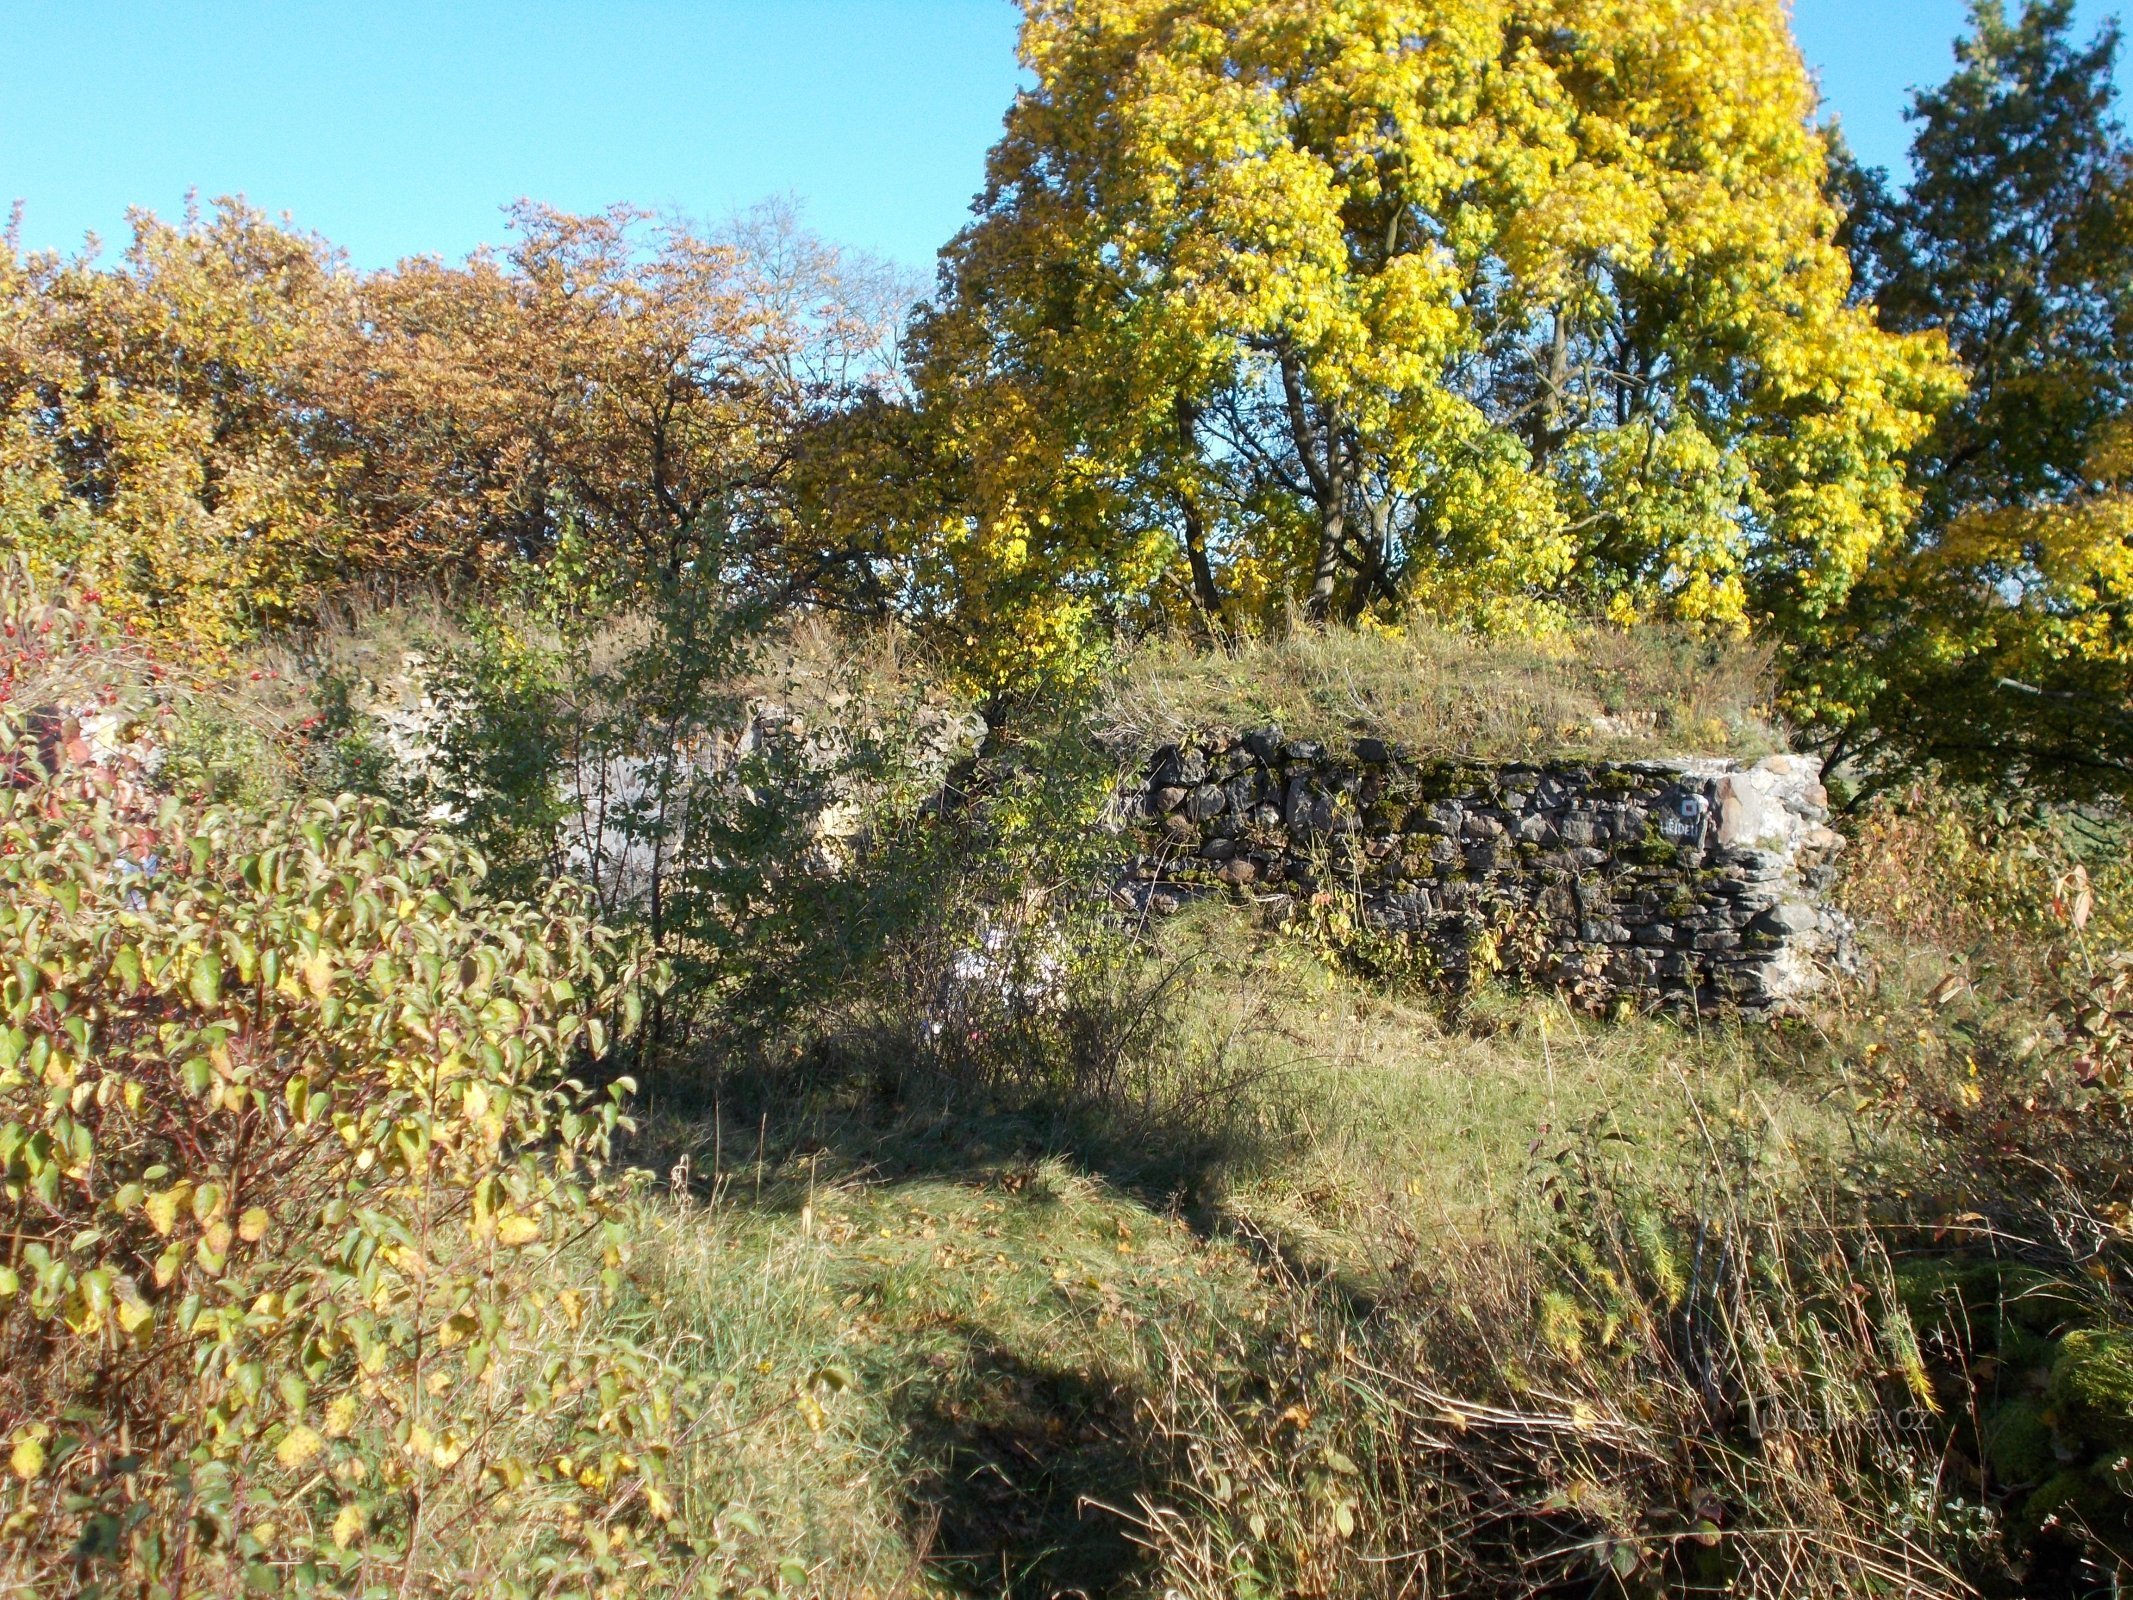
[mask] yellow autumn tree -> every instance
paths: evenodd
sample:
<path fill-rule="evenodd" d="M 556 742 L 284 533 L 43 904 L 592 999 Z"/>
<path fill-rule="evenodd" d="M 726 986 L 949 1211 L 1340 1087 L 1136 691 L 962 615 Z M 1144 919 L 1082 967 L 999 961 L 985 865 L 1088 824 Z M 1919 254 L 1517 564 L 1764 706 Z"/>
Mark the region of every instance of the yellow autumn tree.
<path fill-rule="evenodd" d="M 979 677 L 1010 678 L 1062 657 L 1104 617 L 1185 606 L 1233 624 L 1300 602 L 1324 618 L 1417 610 L 1523 627 L 1585 609 L 1737 626 L 1759 610 L 1826 607 L 1909 511 L 1902 459 L 1952 385 L 1939 339 L 1891 337 L 1851 303 L 1810 83 L 1778 0 L 1026 0 L 1020 53 L 1035 82 L 1011 110 L 975 220 L 944 253 L 941 291 L 911 346 L 920 401 L 894 445 L 937 488 L 888 524 Z"/>
<path fill-rule="evenodd" d="M 1853 761 L 1867 793 L 1901 779 L 1923 754 L 1949 776 L 1985 783 L 2019 781 L 2028 791 L 2084 799 L 2125 794 L 2133 785 L 2133 486 L 2133 422 L 2121 419 L 2099 427 L 2079 483 L 2061 497 L 1962 512 L 1935 537 L 1890 553 L 1871 568 L 1827 643 L 1835 658 L 1807 686 L 1845 688 L 1862 679 L 1869 698 L 1837 751 Z"/>
<path fill-rule="evenodd" d="M 221 643 L 257 622 L 283 620 L 304 606 L 320 576 L 336 567 L 348 540 L 332 474 L 337 442 L 319 404 L 317 356 L 346 309 L 350 277 L 338 252 L 237 202 L 224 201 L 173 226 L 144 211 L 131 215 L 132 241 L 115 268 L 100 267 L 93 250 L 77 257 L 25 256 L 0 243 L 0 462 L 15 527 L 46 530 L 19 552 L 41 568 L 65 567 L 127 620 L 201 643 Z"/>

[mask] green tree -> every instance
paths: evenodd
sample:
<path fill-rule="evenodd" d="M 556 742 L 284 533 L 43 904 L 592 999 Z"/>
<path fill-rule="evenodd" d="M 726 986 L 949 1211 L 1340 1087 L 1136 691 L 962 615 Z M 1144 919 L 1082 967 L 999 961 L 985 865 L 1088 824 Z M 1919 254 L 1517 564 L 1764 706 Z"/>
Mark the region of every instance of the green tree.
<path fill-rule="evenodd" d="M 1912 459 L 1923 497 L 1919 527 L 1936 531 L 1967 511 L 2016 505 L 2075 493 L 2088 482 L 2087 465 L 2101 426 L 2124 411 L 2133 393 L 2133 156 L 2113 115 L 2117 27 L 2107 23 L 2085 47 L 2072 39 L 2072 0 L 2030 0 L 2013 22 L 1996 0 L 1973 0 L 1971 34 L 1957 44 L 1958 71 L 1944 84 L 1914 97 L 1913 183 L 1862 241 L 1884 324 L 1901 329 L 1943 328 L 1971 383 Z"/>
<path fill-rule="evenodd" d="M 1944 328 L 1970 384 L 1912 459 L 1921 510 L 1908 539 L 1885 546 L 1832 629 L 1808 634 L 1795 668 L 1795 706 L 1824 731 L 1828 752 L 1884 779 L 1923 758 L 1971 779 L 2014 779 L 2072 794 L 2133 787 L 2133 547 L 2128 544 L 2126 427 L 2133 377 L 2133 151 L 2113 116 L 2117 30 L 2108 25 L 2084 46 L 2073 39 L 2071 0 L 2030 0 L 2012 21 L 1996 0 L 1976 0 L 1952 78 L 1914 98 L 1913 183 L 1892 197 L 1881 174 L 1849 170 L 1849 247 L 1886 325 L 1901 330 Z"/>

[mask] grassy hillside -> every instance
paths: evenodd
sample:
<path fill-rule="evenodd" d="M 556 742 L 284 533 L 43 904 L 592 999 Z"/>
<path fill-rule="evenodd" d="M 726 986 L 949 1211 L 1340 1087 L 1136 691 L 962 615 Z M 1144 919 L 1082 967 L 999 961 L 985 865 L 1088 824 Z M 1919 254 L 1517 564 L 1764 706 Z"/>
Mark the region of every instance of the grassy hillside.
<path fill-rule="evenodd" d="M 1829 1040 L 1642 1021 L 1599 1023 L 1542 996 L 1488 995 L 1450 1025 L 1437 1008 L 1344 978 L 1301 946 L 1263 942 L 1216 913 L 1169 929 L 1161 956 L 1192 975 L 1163 1047 L 1117 1104 L 1039 1095 L 1008 1107 L 958 1082 L 727 1082 L 717 1117 L 655 1117 L 637 1154 L 690 1184 L 644 1198 L 636 1222 L 661 1289 L 662 1334 L 699 1340 L 711 1366 L 738 1379 L 688 1477 L 727 1521 L 742 1513 L 744 1559 L 798 1558 L 818 1594 L 1376 1593 L 1387 1553 L 1415 1536 L 1434 1542 L 1407 1567 L 1509 1592 L 1548 1564 L 1498 1526 L 1494 1551 L 1461 1550 L 1462 1525 L 1503 1516 L 1446 1485 L 1442 1504 L 1418 1504 L 1398 1437 L 1414 1381 L 1490 1406 L 1579 1409 L 1594 1429 L 1646 1406 L 1619 1371 L 1622 1331 L 1561 1298 L 1564 1204 L 1684 1209 L 1723 1190 L 1729 1203 L 1848 1214 L 1917 1154 L 1914 1133 L 1891 1107 L 1849 1093 Z M 1594 1480 L 1633 1544 L 1647 1485 Z M 834 1369 L 853 1377 L 814 1409 L 792 1398 L 792 1375 Z M 1867 1024 L 1865 1009 L 1818 1019 L 1817 1029 Z M 1655 1463 L 1593 1466 L 1635 1480 Z"/>
<path fill-rule="evenodd" d="M 655 1116 L 639 1153 L 679 1181 L 637 1212 L 669 1337 L 697 1338 L 730 1392 L 690 1473 L 748 1561 L 798 1560 L 816 1594 L 1245 1594 L 1700 1592 L 1728 1581 L 1760 1593 L 1852 1593 L 1862 1571 L 1898 1592 L 1956 1592 L 2021 1551 L 2035 1593 L 2073 1592 L 2098 1559 L 2037 1533 L 2073 1513 L 2103 1542 L 2110 1505 L 2018 1458 L 2007 1440 L 2027 1380 L 1999 1383 L 1983 1318 L 1965 1337 L 1985 1367 L 1949 1366 L 1945 1275 L 2004 1262 L 2032 1304 L 2018 1358 L 2041 1385 L 2070 1382 L 2054 1349 L 2081 1326 L 2118 1326 L 2112 1256 L 2081 1272 L 2046 1240 L 2057 1199 L 2025 1206 L 1971 1142 L 2025 1082 L 2016 1034 L 2046 1019 L 2009 993 L 2010 965 L 2049 915 L 2038 871 L 1999 864 L 1942 888 L 1935 926 L 1962 949 L 1917 938 L 1934 907 L 1911 900 L 1906 939 L 1873 934 L 1876 978 L 1776 1030 L 1590 1019 L 1541 994 L 1482 993 L 1458 1013 L 1348 978 L 1303 944 L 1244 931 L 1217 908 L 1171 925 L 1156 960 L 1189 979 L 1155 1049 L 1117 1097 L 997 1093 L 927 1072 L 727 1079 L 715 1114 Z M 1871 892 L 1937 848 L 1914 823 L 1869 837 L 1853 884 Z M 2115 1430 L 2091 1408 L 2053 1423 L 2070 1479 Z M 794 1373 L 836 1371 L 818 1414 L 789 1387 Z M 1887 1495 L 1920 1495 L 1917 1520 L 1891 1520 Z M 1952 878 L 1985 864 L 1959 852 L 1938 862 Z M 2086 1136 L 2057 1148 L 2075 1173 Z M 1833 1292 L 1861 1316 L 1829 1320 Z"/>

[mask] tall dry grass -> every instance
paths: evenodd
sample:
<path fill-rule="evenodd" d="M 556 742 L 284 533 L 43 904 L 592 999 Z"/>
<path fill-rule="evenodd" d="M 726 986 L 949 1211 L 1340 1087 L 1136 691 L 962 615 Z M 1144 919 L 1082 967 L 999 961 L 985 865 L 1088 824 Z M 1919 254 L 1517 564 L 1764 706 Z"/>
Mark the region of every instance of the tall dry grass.
<path fill-rule="evenodd" d="M 1750 1141 L 1713 1133 L 1700 1181 L 1674 1194 L 1644 1189 L 1629 1159 L 1576 1136 L 1543 1153 L 1541 1191 L 1562 1210 L 1520 1239 L 1402 1239 L 1396 1219 L 1380 1219 L 1381 1236 L 1410 1247 L 1375 1294 L 1267 1251 L 1289 1313 L 1280 1327 L 1231 1333 L 1218 1355 L 1171 1338 L 1166 1386 L 1150 1407 L 1151 1425 L 1193 1465 L 1189 1493 L 1167 1502 L 1144 1498 L 1135 1516 L 1169 1593 L 1182 1596 L 1652 1594 L 1963 1594 L 1993 1522 L 1946 1470 L 1936 1398 L 1888 1256 L 1871 1232 L 1792 1185 L 1758 1178 Z"/>
<path fill-rule="evenodd" d="M 1276 723 L 1290 736 L 1340 746 L 1359 732 L 1400 743 L 1420 756 L 1530 761 L 1552 757 L 1631 758 L 1675 754 L 1761 756 L 1785 746 L 1770 709 L 1770 652 L 1746 641 L 1648 629 L 1633 632 L 1595 626 L 1532 639 L 1496 637 L 1418 624 L 1394 634 L 1302 627 L 1211 651 L 1173 641 L 1153 641 L 1123 653 L 1098 709 L 1099 726 L 1114 748 L 1144 750 L 1191 732 Z"/>

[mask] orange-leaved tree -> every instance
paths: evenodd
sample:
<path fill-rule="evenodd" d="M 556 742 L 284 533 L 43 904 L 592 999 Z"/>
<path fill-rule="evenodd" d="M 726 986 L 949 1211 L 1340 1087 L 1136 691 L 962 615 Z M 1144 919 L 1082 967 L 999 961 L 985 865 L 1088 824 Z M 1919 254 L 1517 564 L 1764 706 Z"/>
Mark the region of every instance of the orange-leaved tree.
<path fill-rule="evenodd" d="M 441 542 L 538 551 L 575 528 L 592 550 L 636 570 L 672 576 L 713 542 L 738 555 L 749 574 L 802 591 L 833 578 L 842 553 L 807 546 L 787 503 L 786 482 L 802 431 L 865 385 L 888 382 L 900 287 L 877 263 L 836 251 L 803 230 L 788 207 L 762 208 L 711 234 L 624 206 L 586 217 L 524 203 L 513 209 L 514 244 L 501 256 L 479 254 L 461 267 L 416 259 L 363 285 L 361 336 L 346 361 L 347 407 L 366 443 L 362 498 L 403 527 L 428 529 Z"/>
<path fill-rule="evenodd" d="M 624 208 L 582 217 L 524 203 L 512 210 L 513 246 L 454 265 L 423 257 L 363 275 L 325 244 L 227 199 L 174 225 L 136 212 L 131 245 L 117 264 L 0 248 L 0 473 L 31 565 L 100 589 L 114 614 L 164 634 L 210 645 L 307 618 L 330 588 L 382 577 L 482 580 L 573 535 L 605 575 L 621 583 L 678 571 L 714 543 L 732 574 L 790 592 L 832 589 L 868 567 L 862 550 L 822 547 L 789 509 L 786 481 L 802 432 L 867 387 L 889 384 L 903 288 L 890 270 L 822 244 L 784 207 L 766 207 L 714 232 Z"/>

